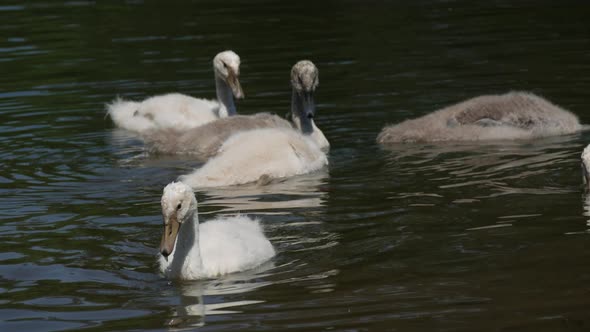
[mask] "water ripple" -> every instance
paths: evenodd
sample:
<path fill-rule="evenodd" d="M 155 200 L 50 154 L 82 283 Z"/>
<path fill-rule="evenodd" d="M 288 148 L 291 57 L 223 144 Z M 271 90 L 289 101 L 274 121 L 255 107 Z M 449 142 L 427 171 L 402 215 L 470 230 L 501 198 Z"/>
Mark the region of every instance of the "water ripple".
<path fill-rule="evenodd" d="M 428 1 L 424 3 L 327 3 L 319 7 L 305 1 L 279 4 L 199 3 L 178 5 L 130 1 L 118 4 L 72 1 L 0 6 L 3 17 L 0 51 L 4 74 L 0 78 L 0 283 L 0 330 L 195 330 L 406 330 L 536 330 L 582 329 L 587 323 L 589 271 L 587 267 L 590 203 L 580 187 L 579 153 L 590 140 L 588 132 L 564 137 L 511 142 L 420 144 L 379 147 L 374 141 L 382 126 L 418 116 L 465 98 L 513 89 L 534 91 L 575 112 L 585 124 L 590 122 L 587 99 L 589 66 L 587 22 L 588 10 L 570 3 L 498 3 L 496 7 L 464 1 Z M 187 158 L 149 156 L 135 135 L 114 128 L 103 106 L 118 96 L 138 100 L 148 96 L 175 91 L 206 98 L 216 96 L 210 57 L 228 47 L 242 56 L 241 80 L 248 97 L 237 104 L 242 115 L 263 111 L 284 115 L 290 108 L 289 70 L 295 61 L 308 57 L 319 67 L 321 79 L 317 94 L 317 124 L 331 141 L 329 170 L 270 183 L 197 191 L 203 221 L 225 214 L 243 213 L 259 219 L 278 253 L 275 259 L 255 270 L 196 282 L 170 282 L 158 273 L 157 252 L 162 222 L 159 202 L 163 186 L 199 164 Z"/>

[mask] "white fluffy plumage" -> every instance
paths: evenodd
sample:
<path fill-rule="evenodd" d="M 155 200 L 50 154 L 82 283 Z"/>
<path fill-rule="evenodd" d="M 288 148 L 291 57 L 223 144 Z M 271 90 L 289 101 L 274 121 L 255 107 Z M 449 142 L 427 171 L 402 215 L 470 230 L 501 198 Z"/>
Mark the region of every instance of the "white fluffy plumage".
<path fill-rule="evenodd" d="M 106 105 L 107 112 L 117 127 L 141 133 L 149 130 L 167 128 L 172 128 L 183 130 L 200 126 L 220 118 L 236 114 L 236 110 L 233 98 L 243 98 L 243 93 L 238 79 L 239 75 L 240 57 L 232 51 L 225 51 L 216 55 L 213 61 L 213 65 L 215 76 L 217 96 L 217 100 L 201 99 L 178 93 L 173 93 L 153 96 L 141 101 L 134 101 L 118 98 Z"/>
<path fill-rule="evenodd" d="M 150 153 L 165 154 L 191 154 L 195 159 L 206 160 L 219 152 L 222 145 L 228 138 L 237 133 L 256 129 L 271 128 L 289 128 L 294 127 L 304 135 L 311 138 L 322 150 L 328 150 L 330 145 L 323 133 L 316 125 L 314 121 L 315 115 L 315 109 L 314 92 L 319 83 L 319 75 L 317 67 L 310 61 L 302 60 L 295 64 L 291 71 L 292 96 L 291 101 L 291 115 L 292 125 L 287 121 L 275 115 L 264 113 L 259 113 L 252 115 L 239 115 L 217 120 L 198 127 L 187 130 L 167 129 L 150 130 L 142 134 L 142 138 L 146 144 Z"/>
<path fill-rule="evenodd" d="M 584 183 L 587 187 L 590 187 L 590 144 L 586 146 L 581 155 L 581 163 L 583 175 L 583 179 Z"/>
<path fill-rule="evenodd" d="M 295 128 L 288 128 L 280 127 L 255 129 L 236 133 L 229 137 L 220 147 L 215 157 L 211 159 L 199 169 L 190 174 L 181 176 L 181 180 L 196 188 L 235 185 L 305 174 L 321 169 L 329 163 L 325 152 L 329 147 L 329 143 L 323 134 L 315 125 L 314 121 L 315 111 L 314 92 L 319 83 L 318 69 L 310 60 L 301 60 L 294 65 L 291 71 L 292 96 L 291 101 L 292 118 Z"/>
<path fill-rule="evenodd" d="M 271 129 L 259 129 L 238 133 L 229 138 L 221 147 L 219 153 L 200 168 L 190 174 L 182 176 L 178 179 L 194 187 L 210 187 L 225 186 L 249 183 L 264 179 L 281 178 L 309 173 L 320 169 L 329 164 L 327 156 L 313 140 L 293 129 L 285 129 L 273 128 Z"/>
<path fill-rule="evenodd" d="M 163 252 L 159 259 L 161 272 L 168 278 L 173 279 L 191 280 L 209 278 L 214 278 L 221 275 L 252 269 L 271 259 L 276 253 L 271 243 L 265 236 L 263 230 L 258 221 L 242 215 L 218 218 L 199 224 L 196 198 L 191 188 L 182 182 L 174 182 L 167 185 L 164 189 L 161 204 L 165 223 L 180 222 L 173 251 L 166 258 Z"/>
<path fill-rule="evenodd" d="M 184 130 L 196 127 L 210 122 L 219 119 L 217 112 L 219 105 L 218 101 L 204 99 L 200 99 L 177 93 L 168 94 L 155 96 L 148 98 L 141 102 L 129 101 L 118 98 L 111 103 L 107 105 L 108 112 L 116 126 L 122 128 L 132 131 L 139 132 L 145 132 L 149 130 L 163 128 L 175 128 L 180 130 Z"/>

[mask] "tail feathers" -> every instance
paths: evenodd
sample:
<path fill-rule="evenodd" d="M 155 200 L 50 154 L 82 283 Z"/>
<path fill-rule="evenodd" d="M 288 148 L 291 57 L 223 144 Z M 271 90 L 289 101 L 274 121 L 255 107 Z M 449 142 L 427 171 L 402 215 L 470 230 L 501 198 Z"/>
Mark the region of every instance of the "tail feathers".
<path fill-rule="evenodd" d="M 125 100 L 119 97 L 118 97 L 110 103 L 105 104 L 107 113 L 112 117 L 131 116 L 137 111 L 140 103 L 135 101 Z"/>
<path fill-rule="evenodd" d="M 110 103 L 106 104 L 106 111 L 113 121 L 116 126 L 124 129 L 141 132 L 148 129 L 154 125 L 147 119 L 136 114 L 141 104 L 140 102 L 125 100 L 119 97 L 118 97 Z"/>

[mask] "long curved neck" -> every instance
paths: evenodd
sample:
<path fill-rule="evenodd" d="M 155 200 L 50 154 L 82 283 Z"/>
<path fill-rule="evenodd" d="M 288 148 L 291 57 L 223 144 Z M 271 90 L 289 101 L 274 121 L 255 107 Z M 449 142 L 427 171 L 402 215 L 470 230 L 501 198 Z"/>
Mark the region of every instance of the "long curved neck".
<path fill-rule="evenodd" d="M 202 269 L 202 264 L 199 241 L 199 225 L 197 209 L 193 208 L 192 215 L 188 216 L 181 226 L 179 230 L 175 248 L 173 261 L 171 263 L 171 269 L 175 271 L 177 275 L 198 274 Z M 191 271 L 186 271 L 189 267 Z"/>
<path fill-rule="evenodd" d="M 233 97 L 233 93 L 228 83 L 217 75 L 215 75 L 217 100 L 220 104 L 219 113 L 219 118 L 236 115 L 237 113 L 236 108 Z"/>
<path fill-rule="evenodd" d="M 292 120 L 296 127 L 305 135 L 309 137 L 322 149 L 329 149 L 330 145 L 323 133 L 315 124 L 313 117 L 315 114 L 315 104 L 313 96 L 313 92 L 299 92 L 293 89 L 292 94 L 291 110 Z"/>
<path fill-rule="evenodd" d="M 310 135 L 313 133 L 315 125 L 313 119 L 308 117 L 307 114 L 308 110 L 306 108 L 315 106 L 313 105 L 305 105 L 310 101 L 306 101 L 303 95 L 294 89 L 292 89 L 291 110 L 292 120 L 295 125 L 302 133 L 306 135 Z"/>

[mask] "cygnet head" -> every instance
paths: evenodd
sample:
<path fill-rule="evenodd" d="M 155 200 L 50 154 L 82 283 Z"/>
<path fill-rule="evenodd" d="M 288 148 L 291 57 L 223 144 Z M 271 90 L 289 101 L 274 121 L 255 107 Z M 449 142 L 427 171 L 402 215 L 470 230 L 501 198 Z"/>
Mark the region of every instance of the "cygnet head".
<path fill-rule="evenodd" d="M 298 91 L 304 91 L 313 92 L 317 87 L 319 83 L 319 73 L 317 67 L 311 61 L 307 60 L 301 60 L 295 64 L 292 68 L 291 73 L 291 83 L 293 88 Z"/>
<path fill-rule="evenodd" d="M 214 58 L 213 63 L 214 69 L 216 77 L 218 77 L 227 83 L 231 89 L 233 94 L 236 99 L 240 99 L 244 98 L 244 94 L 241 87 L 239 80 L 240 66 L 240 58 L 234 51 L 229 50 L 218 53 Z"/>
<path fill-rule="evenodd" d="M 319 73 L 317 68 L 310 60 L 301 60 L 292 67 L 291 74 L 291 84 L 293 89 L 292 104 L 293 119 L 303 133 L 311 133 L 313 130 L 313 119 L 315 115 L 315 109 L 314 94 L 315 90 L 319 84 Z"/>
<path fill-rule="evenodd" d="M 590 189 L 590 143 L 583 151 L 581 157 L 581 165 L 583 176 L 584 186 L 585 184 L 586 189 Z"/>
<path fill-rule="evenodd" d="M 164 187 L 161 203 L 164 225 L 164 231 L 160 246 L 160 253 L 166 258 L 171 254 L 174 249 L 179 230 L 182 224 L 190 220 L 197 211 L 197 201 L 191 187 L 181 182 L 173 182 Z"/>

